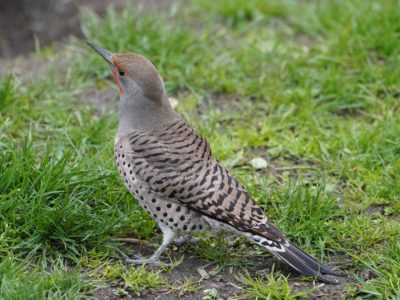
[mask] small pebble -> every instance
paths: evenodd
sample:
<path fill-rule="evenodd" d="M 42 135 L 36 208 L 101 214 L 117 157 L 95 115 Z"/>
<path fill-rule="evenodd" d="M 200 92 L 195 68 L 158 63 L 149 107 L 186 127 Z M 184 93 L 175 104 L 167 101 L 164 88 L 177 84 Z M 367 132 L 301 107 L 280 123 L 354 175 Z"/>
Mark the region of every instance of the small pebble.
<path fill-rule="evenodd" d="M 178 100 L 177 99 L 173 97 L 169 97 L 169 101 L 173 109 L 176 110 L 179 104 Z"/>
<path fill-rule="evenodd" d="M 260 157 L 259 157 L 252 159 L 250 162 L 251 166 L 256 169 L 265 169 L 268 165 L 267 161 L 264 159 Z"/>

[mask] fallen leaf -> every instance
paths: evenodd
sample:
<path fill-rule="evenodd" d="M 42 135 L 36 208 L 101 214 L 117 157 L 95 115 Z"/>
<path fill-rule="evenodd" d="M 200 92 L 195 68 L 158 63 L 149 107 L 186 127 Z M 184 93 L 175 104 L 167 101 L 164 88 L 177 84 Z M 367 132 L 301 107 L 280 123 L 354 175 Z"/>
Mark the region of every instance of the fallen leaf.
<path fill-rule="evenodd" d="M 196 270 L 202 278 L 208 279 L 210 276 L 206 270 L 202 268 L 197 268 Z"/>

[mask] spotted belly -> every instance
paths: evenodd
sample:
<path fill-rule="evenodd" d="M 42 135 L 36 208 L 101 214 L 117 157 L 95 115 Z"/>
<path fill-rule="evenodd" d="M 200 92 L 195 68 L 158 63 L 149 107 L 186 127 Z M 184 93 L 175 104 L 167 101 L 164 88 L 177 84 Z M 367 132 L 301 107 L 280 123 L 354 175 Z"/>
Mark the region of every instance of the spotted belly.
<path fill-rule="evenodd" d="M 210 229 L 210 225 L 206 218 L 197 212 L 192 210 L 184 205 L 169 199 L 163 199 L 149 189 L 144 182 L 138 180 L 137 171 L 134 162 L 128 160 L 128 156 L 124 151 L 123 144 L 115 144 L 115 159 L 118 171 L 126 187 L 137 200 L 142 208 L 147 211 L 150 216 L 160 225 L 167 226 L 180 234 L 199 232 L 202 232 Z"/>

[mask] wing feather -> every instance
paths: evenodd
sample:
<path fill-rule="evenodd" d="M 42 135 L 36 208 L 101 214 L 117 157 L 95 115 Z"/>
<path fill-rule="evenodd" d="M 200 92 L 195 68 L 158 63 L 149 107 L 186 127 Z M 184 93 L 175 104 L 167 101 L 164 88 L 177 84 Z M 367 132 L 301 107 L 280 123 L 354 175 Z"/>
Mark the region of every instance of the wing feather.
<path fill-rule="evenodd" d="M 162 130 L 147 132 L 133 133 L 124 140 L 129 142 L 129 149 L 126 153 L 127 157 L 135 167 L 135 178 L 155 194 L 162 198 L 178 202 L 206 216 L 232 226 L 238 230 L 251 234 L 254 240 L 297 270 L 305 275 L 316 276 L 320 280 L 326 282 L 332 282 L 320 273 L 338 275 L 328 268 L 320 264 L 312 257 L 290 242 L 267 218 L 261 209 L 247 193 L 237 180 L 231 176 L 213 157 L 209 146 L 206 140 L 187 125 L 183 120 L 179 119 Z"/>
<path fill-rule="evenodd" d="M 224 167 L 220 165 L 212 155 L 208 142 L 187 125 L 183 120 L 161 131 L 136 133 L 128 140 L 135 141 L 130 144 L 131 150 L 126 153 L 131 156 L 131 161 L 135 161 L 140 166 L 136 179 L 143 182 L 147 186 L 156 194 L 163 198 L 179 202 L 209 217 L 230 225 L 242 231 L 260 235 L 269 239 L 282 242 L 285 238 L 281 232 L 272 224 L 268 221 L 262 210 L 247 193 L 237 180 L 228 174 Z"/>

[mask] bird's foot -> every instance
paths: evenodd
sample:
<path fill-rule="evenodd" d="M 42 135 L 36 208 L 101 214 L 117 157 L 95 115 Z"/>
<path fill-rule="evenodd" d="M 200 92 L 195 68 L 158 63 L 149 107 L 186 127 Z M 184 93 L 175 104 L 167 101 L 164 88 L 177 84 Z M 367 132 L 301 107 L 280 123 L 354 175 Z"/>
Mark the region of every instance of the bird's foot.
<path fill-rule="evenodd" d="M 127 264 L 140 265 L 150 265 L 156 267 L 172 267 L 172 264 L 166 263 L 161 261 L 157 258 L 156 257 L 144 258 L 136 256 L 136 259 L 132 259 L 128 258 L 124 260 Z"/>
<path fill-rule="evenodd" d="M 198 244 L 200 240 L 197 238 L 189 236 L 183 236 L 173 240 L 173 242 L 172 243 L 179 246 L 184 244 L 185 243 L 194 244 Z"/>

